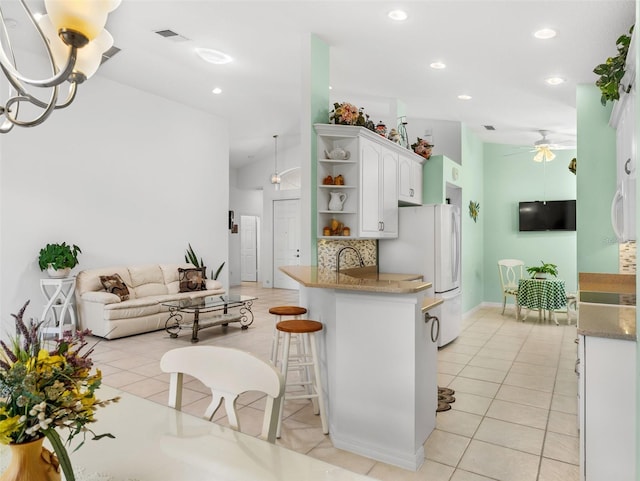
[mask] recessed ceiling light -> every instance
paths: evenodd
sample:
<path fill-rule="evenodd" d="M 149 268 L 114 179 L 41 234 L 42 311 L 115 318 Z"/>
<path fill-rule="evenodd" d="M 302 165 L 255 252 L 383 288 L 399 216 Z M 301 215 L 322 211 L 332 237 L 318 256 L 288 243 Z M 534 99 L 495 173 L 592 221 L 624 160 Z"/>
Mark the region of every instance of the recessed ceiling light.
<path fill-rule="evenodd" d="M 469 95 L 465 94 L 461 94 L 460 96 L 459 94 L 457 98 L 461 100 L 470 100 L 473 98 Z"/>
<path fill-rule="evenodd" d="M 216 64 L 225 64 L 229 63 L 233 61 L 232 57 L 222 52 L 216 50 L 205 48 L 196 48 L 195 50 L 198 55 L 205 61 L 209 63 Z"/>
<path fill-rule="evenodd" d="M 329 86 L 329 90 L 332 90 L 334 88 L 331 86 Z"/>
<path fill-rule="evenodd" d="M 401 10 L 393 10 L 388 13 L 388 17 L 393 20 L 398 21 L 403 21 L 407 19 L 408 15 L 405 11 Z"/>
<path fill-rule="evenodd" d="M 545 82 L 550 85 L 559 85 L 565 82 L 566 81 L 564 78 L 558 77 L 550 77 L 546 79 L 545 78 Z"/>
<path fill-rule="evenodd" d="M 222 93 L 222 89 L 218 87 L 217 87 L 212 90 L 213 95 L 214 94 L 220 94 Z"/>
<path fill-rule="evenodd" d="M 444 63 L 440 62 L 434 62 L 430 64 L 430 67 L 434 69 L 442 69 L 446 68 L 446 65 Z"/>
<path fill-rule="evenodd" d="M 543 28 L 534 32 L 534 36 L 539 39 L 544 39 L 544 40 L 553 38 L 555 37 L 557 33 L 555 30 L 548 28 Z"/>

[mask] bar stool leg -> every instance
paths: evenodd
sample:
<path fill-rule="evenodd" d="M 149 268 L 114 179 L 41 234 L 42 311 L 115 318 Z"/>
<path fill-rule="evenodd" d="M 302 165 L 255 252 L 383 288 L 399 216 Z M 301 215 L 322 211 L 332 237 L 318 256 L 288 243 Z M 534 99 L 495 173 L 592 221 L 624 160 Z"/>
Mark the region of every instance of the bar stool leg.
<path fill-rule="evenodd" d="M 323 433 L 327 435 L 329 431 L 326 416 L 326 412 L 320 374 L 320 369 L 318 360 L 315 333 L 310 333 L 309 337 L 310 337 L 311 352 L 313 361 L 315 382 L 314 384 L 319 407 L 319 412 L 321 419 Z"/>
<path fill-rule="evenodd" d="M 288 373 L 289 355 L 290 345 L 290 340 L 291 336 L 289 332 L 285 332 L 283 338 L 283 348 L 282 369 L 282 373 L 284 377 L 285 385 L 285 392 L 286 388 Z M 286 396 L 286 391 L 280 404 L 280 410 L 278 420 L 278 425 L 276 433 L 276 438 L 281 438 L 281 427 L 284 407 Z"/>

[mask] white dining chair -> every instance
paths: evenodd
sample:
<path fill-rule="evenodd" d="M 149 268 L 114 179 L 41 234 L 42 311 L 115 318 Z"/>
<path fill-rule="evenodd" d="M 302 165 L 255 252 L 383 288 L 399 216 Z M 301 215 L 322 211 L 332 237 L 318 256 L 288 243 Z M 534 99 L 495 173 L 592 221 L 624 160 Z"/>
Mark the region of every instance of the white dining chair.
<path fill-rule="evenodd" d="M 160 366 L 163 371 L 171 374 L 168 406 L 181 410 L 183 377 L 184 374 L 194 377 L 211 389 L 212 399 L 204 414 L 205 419 L 211 420 L 223 401 L 230 425 L 236 430 L 241 431 L 236 406 L 236 401 L 239 395 L 248 391 L 258 391 L 267 395 L 261 437 L 270 442 L 275 443 L 279 415 L 285 387 L 283 375 L 273 366 L 248 352 L 236 349 L 214 346 L 189 346 L 168 351 L 161 357 Z"/>
<path fill-rule="evenodd" d="M 510 296 L 514 298 L 516 313 L 516 319 L 519 318 L 520 309 L 517 301 L 518 285 L 520 279 L 524 278 L 524 263 L 522 260 L 514 259 L 500 259 L 498 263 L 499 274 L 503 299 L 502 312 L 503 316 L 506 306 L 507 296 Z"/>

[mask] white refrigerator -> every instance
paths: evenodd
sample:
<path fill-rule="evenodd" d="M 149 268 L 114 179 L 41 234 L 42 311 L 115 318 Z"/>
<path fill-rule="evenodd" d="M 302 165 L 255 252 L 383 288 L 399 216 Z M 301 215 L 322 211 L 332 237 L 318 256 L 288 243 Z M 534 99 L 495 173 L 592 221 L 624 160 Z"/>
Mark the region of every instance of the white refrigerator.
<path fill-rule="evenodd" d="M 460 333 L 462 325 L 461 282 L 461 235 L 460 210 L 458 206 L 447 204 L 430 204 L 416 207 L 403 207 L 399 209 L 399 235 L 397 239 L 379 240 L 379 268 L 381 272 L 391 272 L 421 274 L 424 280 L 433 282 L 433 295 L 437 298 L 442 298 L 444 302 L 441 306 L 439 346 L 443 346 L 456 339 Z"/>

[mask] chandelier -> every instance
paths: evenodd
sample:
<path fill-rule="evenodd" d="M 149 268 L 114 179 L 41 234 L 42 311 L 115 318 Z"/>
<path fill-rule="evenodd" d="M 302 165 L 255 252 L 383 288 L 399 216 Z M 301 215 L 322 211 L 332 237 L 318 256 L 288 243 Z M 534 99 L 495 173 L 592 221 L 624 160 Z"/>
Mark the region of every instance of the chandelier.
<path fill-rule="evenodd" d="M 43 123 L 55 109 L 65 108 L 73 102 L 76 94 L 77 85 L 89 78 L 98 70 L 103 53 L 113 46 L 113 38 L 104 28 L 109 13 L 119 6 L 121 0 L 44 0 L 47 15 L 39 17 L 31 11 L 24 0 L 19 0 L 32 26 L 36 31 L 47 52 L 48 64 L 51 73 L 49 78 L 39 79 L 29 79 L 17 70 L 15 58 L 8 32 L 7 19 L 4 15 L 0 0 L 0 66 L 10 86 L 8 98 L 0 106 L 0 133 L 7 133 L 16 125 L 23 127 L 32 127 Z M 24 119 L 19 116 L 20 106 L 30 106 L 29 113 L 36 112 L 32 118 Z M 60 87 L 65 81 L 69 83 L 65 100 L 58 101 Z"/>
<path fill-rule="evenodd" d="M 278 174 L 277 163 L 277 141 L 278 135 L 273 135 L 274 140 L 275 142 L 274 153 L 275 171 L 271 176 L 271 183 L 274 184 L 275 189 L 278 190 L 279 186 L 281 182 L 281 177 L 279 173 Z"/>

